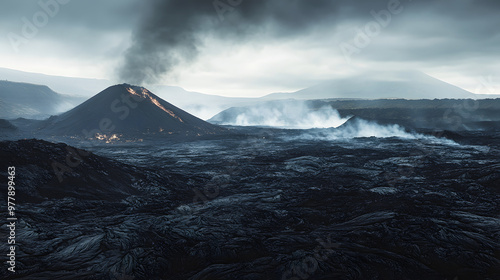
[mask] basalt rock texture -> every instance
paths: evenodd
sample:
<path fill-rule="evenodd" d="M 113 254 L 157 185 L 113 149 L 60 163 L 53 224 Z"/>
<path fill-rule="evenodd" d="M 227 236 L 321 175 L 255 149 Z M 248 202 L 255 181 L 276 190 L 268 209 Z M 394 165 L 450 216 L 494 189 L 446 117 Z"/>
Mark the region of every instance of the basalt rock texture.
<path fill-rule="evenodd" d="M 119 201 L 125 198 L 141 193 L 141 183 L 148 175 L 147 171 L 142 171 L 133 166 L 126 165 L 62 143 L 56 144 L 41 140 L 33 140 L 6 141 L 0 142 L 0 154 L 2 171 L 6 171 L 8 166 L 14 166 L 19 175 L 16 179 L 18 186 L 16 193 L 23 202 L 41 203 L 45 201 L 63 199 L 114 201 Z"/>
<path fill-rule="evenodd" d="M 47 165 L 50 158 L 65 160 L 67 145 L 33 140 L 1 143 L 2 165 L 16 164 L 19 195 L 18 226 L 19 251 L 15 275 L 2 269 L 0 277 L 15 279 L 498 279 L 500 275 L 500 203 L 500 144 L 482 145 L 460 145 L 434 139 L 362 138 L 339 141 L 289 141 L 269 130 L 247 131 L 243 136 L 233 135 L 224 139 L 169 143 L 162 140 L 150 143 L 93 146 L 87 160 L 71 173 L 76 180 L 98 189 L 99 193 L 86 193 L 80 198 L 70 194 L 60 197 L 46 196 L 40 201 L 26 201 L 22 189 L 46 185 L 39 177 L 50 176 Z M 3 155 L 19 159 L 11 163 Z M 107 173 L 106 178 L 98 176 L 100 171 Z M 119 199 L 102 199 L 115 196 L 119 192 Z"/>

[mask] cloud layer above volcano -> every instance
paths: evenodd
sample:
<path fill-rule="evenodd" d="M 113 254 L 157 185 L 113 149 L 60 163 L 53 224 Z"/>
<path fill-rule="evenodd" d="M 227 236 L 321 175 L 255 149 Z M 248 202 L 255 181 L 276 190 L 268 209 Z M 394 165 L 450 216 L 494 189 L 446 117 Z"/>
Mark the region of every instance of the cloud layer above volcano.
<path fill-rule="evenodd" d="M 499 19 L 500 2 L 463 0 L 457 1 L 400 1 L 394 0 L 356 1 L 287 1 L 283 0 L 151 1 L 75 1 L 43 0 L 18 2 L 10 1 L 0 4 L 0 31 L 5 38 L 0 45 L 2 66 L 50 73 L 109 78 L 139 84 L 165 83 L 178 84 L 192 90 L 229 95 L 260 95 L 276 90 L 289 90 L 302 88 L 335 76 L 349 75 L 367 69 L 393 69 L 408 68 L 421 70 L 472 91 L 486 80 L 493 91 L 499 88 L 499 54 L 496 47 L 500 42 Z M 31 38 L 24 38 L 27 22 L 33 24 L 37 30 Z M 13 48 L 12 33 L 26 39 Z"/>

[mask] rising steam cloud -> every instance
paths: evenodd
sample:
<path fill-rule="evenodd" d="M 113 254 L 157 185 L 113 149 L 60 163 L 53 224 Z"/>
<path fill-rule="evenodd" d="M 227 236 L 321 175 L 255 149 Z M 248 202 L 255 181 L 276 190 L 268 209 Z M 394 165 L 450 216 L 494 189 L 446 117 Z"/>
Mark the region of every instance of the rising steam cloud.
<path fill-rule="evenodd" d="M 409 132 L 403 127 L 396 124 L 386 125 L 382 125 L 372 121 L 368 121 L 354 116 L 341 126 L 334 129 L 327 129 L 311 131 L 305 131 L 298 136 L 292 137 L 286 137 L 288 140 L 293 139 L 328 141 L 335 141 L 339 140 L 342 141 L 355 138 L 364 138 L 368 137 L 383 138 L 389 138 L 394 137 L 402 139 L 423 140 L 434 143 L 437 143 L 447 145 L 458 146 L 458 144 L 452 140 L 444 138 L 438 138 L 436 137 L 413 132 Z"/>
<path fill-rule="evenodd" d="M 419 139 L 427 136 L 419 134 L 406 132 L 404 128 L 396 124 L 388 125 L 381 125 L 375 122 L 365 120 L 357 118 L 353 118 L 345 124 L 337 129 L 333 130 L 320 131 L 315 133 L 310 132 L 303 135 L 301 137 L 323 140 L 328 140 L 347 139 L 365 137 L 371 137 L 382 138 L 395 137 L 407 139 Z"/>
<path fill-rule="evenodd" d="M 367 137 L 385 138 L 394 137 L 406 139 L 424 139 L 446 144 L 451 144 L 456 145 L 453 141 L 445 139 L 439 139 L 435 137 L 406 131 L 406 129 L 396 124 L 384 125 L 352 116 L 342 117 L 338 111 L 327 105 L 319 107 L 314 105 L 314 101 L 299 101 L 295 100 L 285 101 L 282 100 L 263 103 L 252 106 L 231 108 L 220 113 L 209 120 L 210 122 L 223 125 L 244 126 L 261 126 L 291 129 L 305 129 L 297 136 L 285 136 L 286 139 L 321 140 L 337 140 Z"/>
<path fill-rule="evenodd" d="M 337 127 L 346 122 L 350 118 L 342 118 L 338 112 L 329 106 L 324 106 L 318 109 L 311 107 L 309 102 L 301 101 L 281 101 L 277 102 L 270 102 L 249 107 L 239 108 L 232 108 L 227 115 L 222 114 L 219 119 L 216 115 L 213 120 L 220 124 L 242 126 L 265 126 L 295 129 L 322 128 Z"/>

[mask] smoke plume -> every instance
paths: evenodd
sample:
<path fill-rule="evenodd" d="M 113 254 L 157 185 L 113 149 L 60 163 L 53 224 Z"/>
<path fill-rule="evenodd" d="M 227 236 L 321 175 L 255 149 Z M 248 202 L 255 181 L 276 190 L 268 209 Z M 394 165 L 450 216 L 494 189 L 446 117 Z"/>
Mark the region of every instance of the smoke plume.
<path fill-rule="evenodd" d="M 163 76 L 172 72 L 178 64 L 188 64 L 197 58 L 203 43 L 203 38 L 211 36 L 231 42 L 238 43 L 250 36 L 259 36 L 265 39 L 277 39 L 301 34 L 320 23 L 325 23 L 337 21 L 339 17 L 360 16 L 366 16 L 371 7 L 376 7 L 380 4 L 386 5 L 386 1 L 372 1 L 369 5 L 363 3 L 360 15 L 352 15 L 352 8 L 341 12 L 340 8 L 351 2 L 346 0 L 338 1 L 323 0 L 307 1 L 265 0 L 217 0 L 213 1 L 201 0 L 155 0 L 147 2 L 148 6 L 142 15 L 142 19 L 133 34 L 131 47 L 126 51 L 123 63 L 118 70 L 118 76 L 122 81 L 136 84 L 153 83 Z"/>
<path fill-rule="evenodd" d="M 347 39 L 357 35 L 356 30 L 345 30 L 345 25 L 362 27 L 375 20 L 373 15 L 385 10 L 392 5 L 401 5 L 406 13 L 410 10 L 412 14 L 427 19 L 429 6 L 439 12 L 440 17 L 463 18 L 470 14 L 462 11 L 472 11 L 490 16 L 495 14 L 499 7 L 498 1 L 462 1 L 462 6 L 453 6 L 450 1 L 437 1 L 423 0 L 419 1 L 375 0 L 369 1 L 329 0 L 159 0 L 144 1 L 144 8 L 140 12 L 140 19 L 132 34 L 131 46 L 125 53 L 123 60 L 117 71 L 118 76 L 125 82 L 139 84 L 156 82 L 166 74 L 175 73 L 175 68 L 180 64 L 186 65 L 196 60 L 207 38 L 223 39 L 227 44 L 236 46 L 247 41 L 265 44 L 277 40 L 302 37 L 307 41 L 307 35 L 313 32 L 325 33 L 332 30 L 348 34 Z M 480 36 L 491 39 L 495 24 L 488 22 L 478 26 L 469 20 L 464 22 L 468 28 L 455 28 L 451 34 L 457 34 L 457 39 L 464 39 L 464 48 L 470 48 L 469 44 L 483 42 L 475 37 L 460 36 L 459 30 L 468 30 L 474 26 L 474 36 Z M 422 56 L 413 56 L 421 50 L 426 53 L 434 51 L 426 48 L 419 48 L 418 50 L 401 54 L 413 60 L 421 60 Z M 440 48 L 436 48 L 436 55 L 445 56 Z M 443 29 L 446 33 L 436 33 L 436 35 L 450 35 L 449 29 Z M 374 50 L 373 54 L 380 60 L 380 54 Z M 483 51 L 492 51 L 497 50 L 489 47 Z M 485 29 L 486 24 L 493 29 Z M 453 47 L 457 47 L 457 43 L 453 43 Z M 428 56 L 434 60 L 435 56 Z"/>

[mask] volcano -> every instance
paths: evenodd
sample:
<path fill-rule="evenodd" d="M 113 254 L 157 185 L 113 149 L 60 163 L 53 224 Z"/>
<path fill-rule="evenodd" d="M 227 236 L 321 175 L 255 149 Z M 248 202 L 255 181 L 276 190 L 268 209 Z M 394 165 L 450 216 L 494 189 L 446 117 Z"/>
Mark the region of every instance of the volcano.
<path fill-rule="evenodd" d="M 54 135 L 60 135 L 83 136 L 87 138 L 106 136 L 117 134 L 126 135 L 148 134 L 181 135 L 190 135 L 197 136 L 224 132 L 224 129 L 206 122 L 163 100 L 145 88 L 126 84 L 120 84 L 108 88 L 68 112 L 49 118 L 42 129 Z"/>

